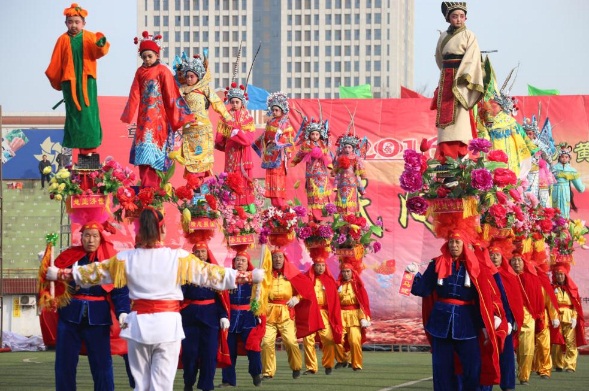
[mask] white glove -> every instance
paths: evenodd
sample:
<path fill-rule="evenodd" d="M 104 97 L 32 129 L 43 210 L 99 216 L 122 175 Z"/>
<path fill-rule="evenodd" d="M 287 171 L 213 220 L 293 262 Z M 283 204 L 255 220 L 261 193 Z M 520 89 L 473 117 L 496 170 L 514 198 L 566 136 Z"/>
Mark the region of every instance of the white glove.
<path fill-rule="evenodd" d="M 572 318 L 571 321 L 571 328 L 574 329 L 575 329 L 577 324 L 577 320 L 576 318 Z"/>
<path fill-rule="evenodd" d="M 482 330 L 484 337 L 484 344 L 486 345 L 488 343 L 489 339 L 489 335 L 486 329 L 487 328 L 482 328 Z"/>
<path fill-rule="evenodd" d="M 286 305 L 290 308 L 292 308 L 298 304 L 300 300 L 299 299 L 298 297 L 294 296 L 286 302 Z"/>
<path fill-rule="evenodd" d="M 49 266 L 46 273 L 46 279 L 50 281 L 57 281 L 58 278 L 59 268 L 54 266 Z"/>
<path fill-rule="evenodd" d="M 419 269 L 417 264 L 413 262 L 406 266 L 405 271 L 413 274 L 417 273 Z"/>
<path fill-rule="evenodd" d="M 494 316 L 494 329 L 497 330 L 500 325 L 502 321 L 500 317 L 496 316 Z"/>
<path fill-rule="evenodd" d="M 223 330 L 227 330 L 229 328 L 230 324 L 229 320 L 226 318 L 224 317 L 220 319 L 220 328 Z"/>
<path fill-rule="evenodd" d="M 360 324 L 362 328 L 366 328 L 371 326 L 371 322 L 366 319 L 360 319 Z"/>
<path fill-rule="evenodd" d="M 554 328 L 558 328 L 560 325 L 560 321 L 559 319 L 556 319 L 552 320 L 552 327 Z"/>
<path fill-rule="evenodd" d="M 239 129 L 233 129 L 231 133 L 231 137 L 234 137 L 239 131 Z"/>
<path fill-rule="evenodd" d="M 119 324 L 121 329 L 126 329 L 128 325 L 126 321 L 126 319 L 128 315 L 127 313 L 121 313 L 118 318 Z"/>
<path fill-rule="evenodd" d="M 508 335 L 511 335 L 512 331 L 513 333 L 513 328 L 512 324 L 508 322 Z"/>
<path fill-rule="evenodd" d="M 265 271 L 262 269 L 257 269 L 257 268 L 252 271 L 252 282 L 255 283 L 259 283 L 263 281 L 265 276 Z"/>

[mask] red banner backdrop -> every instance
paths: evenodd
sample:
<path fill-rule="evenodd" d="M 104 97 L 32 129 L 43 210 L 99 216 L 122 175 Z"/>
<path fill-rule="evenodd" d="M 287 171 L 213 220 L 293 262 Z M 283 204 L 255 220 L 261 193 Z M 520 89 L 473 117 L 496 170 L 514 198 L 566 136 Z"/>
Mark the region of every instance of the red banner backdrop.
<path fill-rule="evenodd" d="M 301 114 L 310 117 L 328 119 L 333 141 L 351 126 L 359 137 L 366 136 L 371 142 L 366 164 L 368 181 L 365 195 L 361 200 L 363 216 L 375 222 L 378 216 L 384 220 L 385 232 L 380 240 L 383 246 L 381 252 L 365 256 L 366 269 L 362 275 L 368 289 L 374 321 L 368 337 L 373 342 L 408 344 L 426 344 L 422 330 L 420 298 L 398 294 L 404 268 L 410 262 L 425 262 L 438 254 L 442 242 L 433 238 L 427 224 L 422 218 L 407 213 L 398 180 L 403 168 L 403 151 L 409 148 L 416 149 L 422 138 L 436 140 L 435 112 L 429 110 L 430 100 L 425 98 L 410 99 L 340 100 L 292 100 L 290 116 L 294 129 L 300 128 Z M 522 117 L 536 114 L 541 101 L 540 126 L 549 116 L 556 142 L 568 142 L 573 148 L 572 164 L 580 173 L 584 183 L 589 184 L 589 96 L 551 96 L 547 97 L 518 97 L 520 112 L 517 119 L 521 123 Z M 104 138 L 100 151 L 101 157 L 112 156 L 123 165 L 127 165 L 131 142 L 128 127 L 119 120 L 126 101 L 126 97 L 100 97 L 99 101 Z M 589 299 L 589 276 L 585 250 L 576 251 L 576 263 L 571 274 L 579 286 L 581 297 Z M 179 213 L 172 207 L 167 207 L 166 214 L 169 230 L 166 240 L 168 245 L 187 247 L 180 227 Z M 288 172 L 291 198 L 298 197 L 305 205 L 304 180 L 304 167 L 300 165 Z M 288 248 L 289 257 L 304 271 L 310 266 L 310 261 L 302 246 L 296 243 Z M 114 239 L 117 249 L 133 247 L 133 228 L 123 224 Z M 575 202 L 580 209 L 570 217 L 589 219 L 589 194 L 575 194 Z M 225 258 L 226 266 L 232 254 L 228 253 L 220 232 L 212 241 L 211 246 L 219 261 Z M 224 158 L 223 153 L 215 152 L 215 173 L 222 172 Z M 264 172 L 259 167 L 259 159 L 255 156 L 255 177 L 264 179 Z M 332 272 L 337 275 L 337 259 L 331 258 L 328 264 Z M 172 181 L 177 185 L 182 181 L 180 168 Z M 211 111 L 211 118 L 215 124 L 217 114 Z M 254 258 L 260 253 L 257 248 L 252 250 Z M 295 190 L 297 181 L 302 185 Z"/>

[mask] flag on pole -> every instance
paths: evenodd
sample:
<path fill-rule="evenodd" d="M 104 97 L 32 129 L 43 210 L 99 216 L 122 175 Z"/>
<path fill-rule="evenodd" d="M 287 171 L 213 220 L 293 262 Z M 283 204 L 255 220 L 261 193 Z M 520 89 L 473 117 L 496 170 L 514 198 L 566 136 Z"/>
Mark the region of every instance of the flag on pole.
<path fill-rule="evenodd" d="M 555 89 L 540 89 L 531 85 L 528 84 L 528 95 L 531 96 L 539 96 L 554 95 L 558 95 L 560 94 L 559 90 Z"/>
<path fill-rule="evenodd" d="M 412 98 L 424 98 L 426 97 L 416 92 L 401 85 L 401 90 L 400 97 L 401 99 Z"/>
<path fill-rule="evenodd" d="M 342 99 L 348 98 L 363 99 L 369 99 L 373 98 L 370 84 L 364 84 L 362 85 L 349 87 L 339 86 L 339 94 Z"/>
<path fill-rule="evenodd" d="M 483 80 L 483 84 L 485 93 L 483 100 L 486 102 L 493 98 L 496 93 L 499 94 L 499 90 L 497 86 L 497 82 L 495 72 L 491 64 L 490 60 L 488 56 L 486 56 L 484 61 L 483 66 L 485 73 Z"/>
<path fill-rule="evenodd" d="M 261 88 L 248 84 L 247 88 L 248 100 L 247 108 L 250 110 L 267 110 L 267 103 L 266 101 L 269 94 L 267 91 Z"/>

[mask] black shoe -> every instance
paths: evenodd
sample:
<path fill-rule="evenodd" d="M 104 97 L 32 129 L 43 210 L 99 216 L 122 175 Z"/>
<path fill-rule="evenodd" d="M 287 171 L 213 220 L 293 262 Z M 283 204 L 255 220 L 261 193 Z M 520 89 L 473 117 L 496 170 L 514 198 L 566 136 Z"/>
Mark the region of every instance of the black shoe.
<path fill-rule="evenodd" d="M 561 372 L 564 370 L 562 368 L 556 367 L 555 370 L 557 372 Z"/>
<path fill-rule="evenodd" d="M 294 370 L 293 369 L 292 374 L 293 379 L 296 379 L 300 377 L 301 373 L 301 371 L 299 370 Z"/>
<path fill-rule="evenodd" d="M 576 372 L 572 369 L 566 369 L 566 372 L 569 373 L 573 373 Z"/>
<path fill-rule="evenodd" d="M 325 368 L 325 374 L 327 375 L 331 375 L 333 369 L 331 368 Z"/>
<path fill-rule="evenodd" d="M 259 387 L 261 385 L 262 381 L 262 375 L 260 374 L 254 376 L 252 376 L 253 380 L 253 382 L 254 386 Z"/>
<path fill-rule="evenodd" d="M 343 363 L 338 362 L 337 364 L 336 362 L 335 369 L 344 368 L 349 364 L 346 362 L 341 362 Z"/>
<path fill-rule="evenodd" d="M 542 375 L 539 377 L 543 380 L 548 380 L 550 377 L 547 375 Z"/>
<path fill-rule="evenodd" d="M 314 374 L 317 372 L 310 370 L 306 370 L 303 374 L 305 375 Z M 293 378 L 294 376 L 294 370 L 293 372 Z"/>
<path fill-rule="evenodd" d="M 191 386 L 190 386 L 185 385 L 183 389 L 185 391 L 193 391 L 193 387 Z"/>

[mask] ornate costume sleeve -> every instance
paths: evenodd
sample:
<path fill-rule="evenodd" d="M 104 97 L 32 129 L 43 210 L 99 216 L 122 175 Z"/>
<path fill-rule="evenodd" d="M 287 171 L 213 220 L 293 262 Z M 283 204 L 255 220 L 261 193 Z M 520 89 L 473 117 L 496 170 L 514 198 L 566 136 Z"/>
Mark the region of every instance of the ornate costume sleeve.
<path fill-rule="evenodd" d="M 138 73 L 136 73 L 133 81 L 128 99 L 124 110 L 121 117 L 121 121 L 125 123 L 129 123 L 133 122 L 138 105 L 140 96 L 140 89 L 138 77 Z"/>
<path fill-rule="evenodd" d="M 120 288 L 126 286 L 125 264 L 123 260 L 119 260 L 116 256 L 101 262 L 95 262 L 82 266 L 77 266 L 72 268 L 72 275 L 77 285 L 79 285 L 85 288 L 95 285 L 108 284 L 114 284 L 116 288 Z"/>
<path fill-rule="evenodd" d="M 294 158 L 292 160 L 292 164 L 295 165 L 299 164 L 305 157 L 310 151 L 310 149 L 306 142 L 304 143 L 296 154 Z"/>
<path fill-rule="evenodd" d="M 190 110 L 186 102 L 180 95 L 180 93 L 173 75 L 166 67 L 160 64 L 163 68 L 160 74 L 160 83 L 162 91 L 162 97 L 167 116 L 168 122 L 173 130 L 177 130 L 181 128 L 186 124 L 195 121 L 194 115 Z"/>
<path fill-rule="evenodd" d="M 227 110 L 224 104 L 215 92 L 211 92 L 210 88 L 207 87 L 207 98 L 210 102 L 215 112 L 222 116 L 226 121 L 232 121 L 233 119 Z"/>
<path fill-rule="evenodd" d="M 63 74 L 63 70 L 62 64 L 64 60 L 63 57 L 64 47 L 64 43 L 63 41 L 64 37 L 63 35 L 58 38 L 56 42 L 49 65 L 45 73 L 49 80 L 52 87 L 56 90 L 61 91 L 61 83 Z"/>
<path fill-rule="evenodd" d="M 217 290 L 235 289 L 237 286 L 236 281 L 237 271 L 233 269 L 207 263 L 201 260 L 192 254 L 185 253 L 188 255 L 179 257 L 178 280 L 179 284 L 182 285 L 189 283 Z"/>
<path fill-rule="evenodd" d="M 575 180 L 574 178 L 571 182 L 578 192 L 581 193 L 585 191 L 585 187 L 578 175 L 578 174 L 575 173 Z"/>

